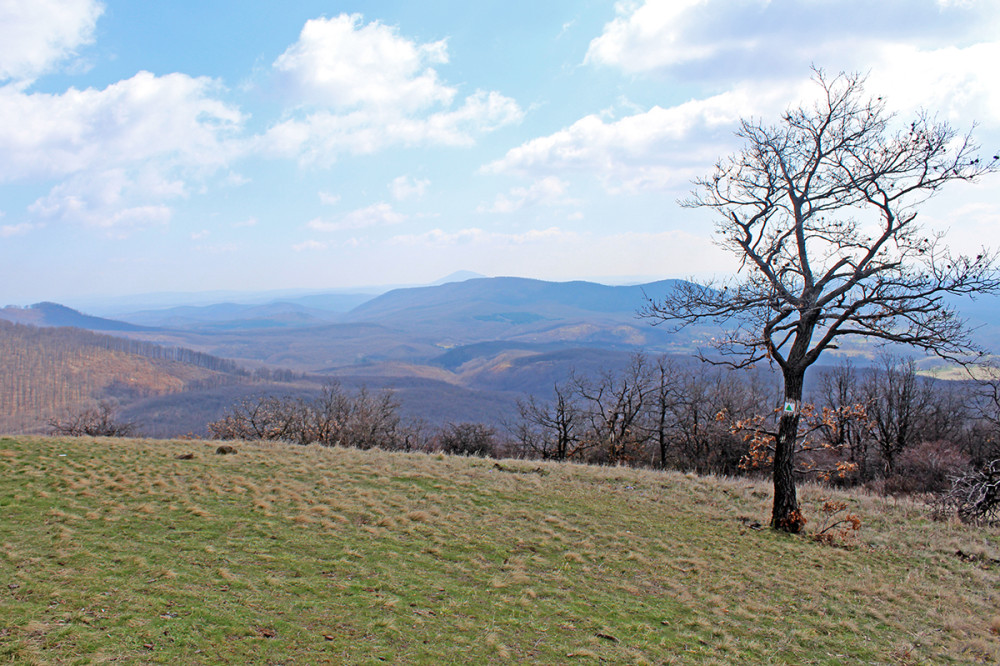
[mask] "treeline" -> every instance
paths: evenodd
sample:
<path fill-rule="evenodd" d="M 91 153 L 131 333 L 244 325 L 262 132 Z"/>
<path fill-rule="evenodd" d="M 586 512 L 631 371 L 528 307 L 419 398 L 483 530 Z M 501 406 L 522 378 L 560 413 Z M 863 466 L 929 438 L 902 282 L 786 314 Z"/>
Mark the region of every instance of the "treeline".
<path fill-rule="evenodd" d="M 769 471 L 777 421 L 784 406 L 776 377 L 766 371 L 743 371 L 635 354 L 625 367 L 588 376 L 572 374 L 546 397 L 533 396 L 520 401 L 517 417 L 500 429 L 477 423 L 455 423 L 436 429 L 402 421 L 391 391 L 346 393 L 338 384 L 328 385 L 317 399 L 263 396 L 239 402 L 208 428 L 217 439 L 280 440 L 298 443 L 520 457 L 661 468 L 728 475 L 757 474 Z M 841 485 L 866 485 L 880 492 L 938 491 L 948 486 L 952 477 L 1000 458 L 1000 393 L 987 383 L 937 381 L 917 374 L 913 361 L 885 355 L 870 367 L 860 367 L 848 362 L 821 371 L 806 404 L 791 406 L 802 413 L 797 474 Z"/>
<path fill-rule="evenodd" d="M 760 371 L 738 371 L 723 367 L 685 364 L 666 358 L 651 359 L 637 354 L 625 369 L 605 372 L 596 377 L 571 377 L 544 400 L 530 398 L 520 404 L 520 417 L 510 430 L 509 452 L 549 459 L 646 466 L 729 475 L 769 472 L 779 415 L 785 407 L 775 377 Z M 953 476 L 1000 458 L 998 392 L 991 383 L 940 381 L 918 375 L 914 361 L 884 354 L 871 367 L 860 367 L 848 361 L 817 373 L 818 380 L 804 404 L 787 406 L 800 411 L 801 421 L 797 474 L 843 485 L 867 485 L 885 493 L 942 490 Z"/>

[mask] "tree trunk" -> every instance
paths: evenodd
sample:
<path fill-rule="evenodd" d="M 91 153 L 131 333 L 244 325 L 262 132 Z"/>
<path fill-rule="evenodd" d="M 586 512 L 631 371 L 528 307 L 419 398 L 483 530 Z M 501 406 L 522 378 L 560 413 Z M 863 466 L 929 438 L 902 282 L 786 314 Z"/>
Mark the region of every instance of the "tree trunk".
<path fill-rule="evenodd" d="M 773 468 L 774 495 L 771 522 L 771 528 L 792 533 L 798 533 L 805 522 L 798 506 L 794 473 L 794 456 L 800 415 L 799 412 L 803 390 L 804 376 L 804 369 L 787 369 L 784 374 L 785 398 L 775 449 Z"/>

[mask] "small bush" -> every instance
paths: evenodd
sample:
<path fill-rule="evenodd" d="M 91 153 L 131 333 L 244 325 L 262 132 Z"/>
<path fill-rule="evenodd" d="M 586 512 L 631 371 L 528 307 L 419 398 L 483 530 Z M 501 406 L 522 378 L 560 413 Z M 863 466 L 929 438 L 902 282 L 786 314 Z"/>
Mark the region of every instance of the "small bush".
<path fill-rule="evenodd" d="M 496 447 L 496 433 L 494 428 L 478 423 L 463 423 L 459 424 L 452 424 L 443 430 L 440 437 L 441 450 L 449 454 L 485 457 L 494 455 Z"/>
<path fill-rule="evenodd" d="M 979 524 L 995 524 L 1000 521 L 1000 459 L 988 463 L 978 470 L 972 471 L 955 478 L 949 491 L 942 496 L 938 506 L 938 513 L 953 511 L 963 522 Z"/>
<path fill-rule="evenodd" d="M 945 491 L 951 486 L 951 480 L 968 469 L 970 462 L 969 457 L 949 441 L 925 441 L 903 452 L 897 460 L 895 473 L 885 479 L 884 490 L 887 494 L 940 493 Z"/>
<path fill-rule="evenodd" d="M 79 436 L 131 437 L 137 435 L 138 427 L 136 423 L 128 421 L 122 421 L 115 418 L 118 405 L 113 401 L 101 401 L 97 406 L 77 412 L 63 419 L 54 419 L 49 422 L 50 432 L 55 435 Z"/>

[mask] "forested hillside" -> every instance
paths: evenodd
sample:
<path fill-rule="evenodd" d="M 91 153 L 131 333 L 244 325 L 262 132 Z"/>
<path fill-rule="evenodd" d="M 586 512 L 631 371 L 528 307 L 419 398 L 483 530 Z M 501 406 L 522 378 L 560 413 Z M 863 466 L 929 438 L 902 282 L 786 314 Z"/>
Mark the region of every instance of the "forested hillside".
<path fill-rule="evenodd" d="M 100 399 L 113 398 L 123 401 L 250 381 L 253 375 L 233 362 L 185 349 L 171 348 L 69 328 L 43 328 L 0 321 L 0 427 L 0 431 L 38 431 L 52 418 Z"/>

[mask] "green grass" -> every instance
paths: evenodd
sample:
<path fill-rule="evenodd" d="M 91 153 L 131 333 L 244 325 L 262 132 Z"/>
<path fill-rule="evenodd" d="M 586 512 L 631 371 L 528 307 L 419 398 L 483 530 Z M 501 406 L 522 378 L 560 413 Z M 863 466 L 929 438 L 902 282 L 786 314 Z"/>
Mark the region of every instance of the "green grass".
<path fill-rule="evenodd" d="M 765 483 L 623 469 L 242 443 L 237 455 L 217 456 L 212 443 L 179 441 L 0 438 L 0 664 L 161 663 L 183 664 L 496 663 L 914 664 L 995 663 L 1000 659 L 1000 569 L 991 563 L 1000 545 L 999 532 L 928 520 L 920 506 L 865 496 L 843 496 L 865 523 L 849 548 L 747 527 L 750 521 L 766 522 L 770 494 Z M 801 492 L 807 517 L 818 518 L 820 502 L 830 491 L 807 487 Z M 972 562 L 955 556 L 957 549 L 974 556 Z"/>

